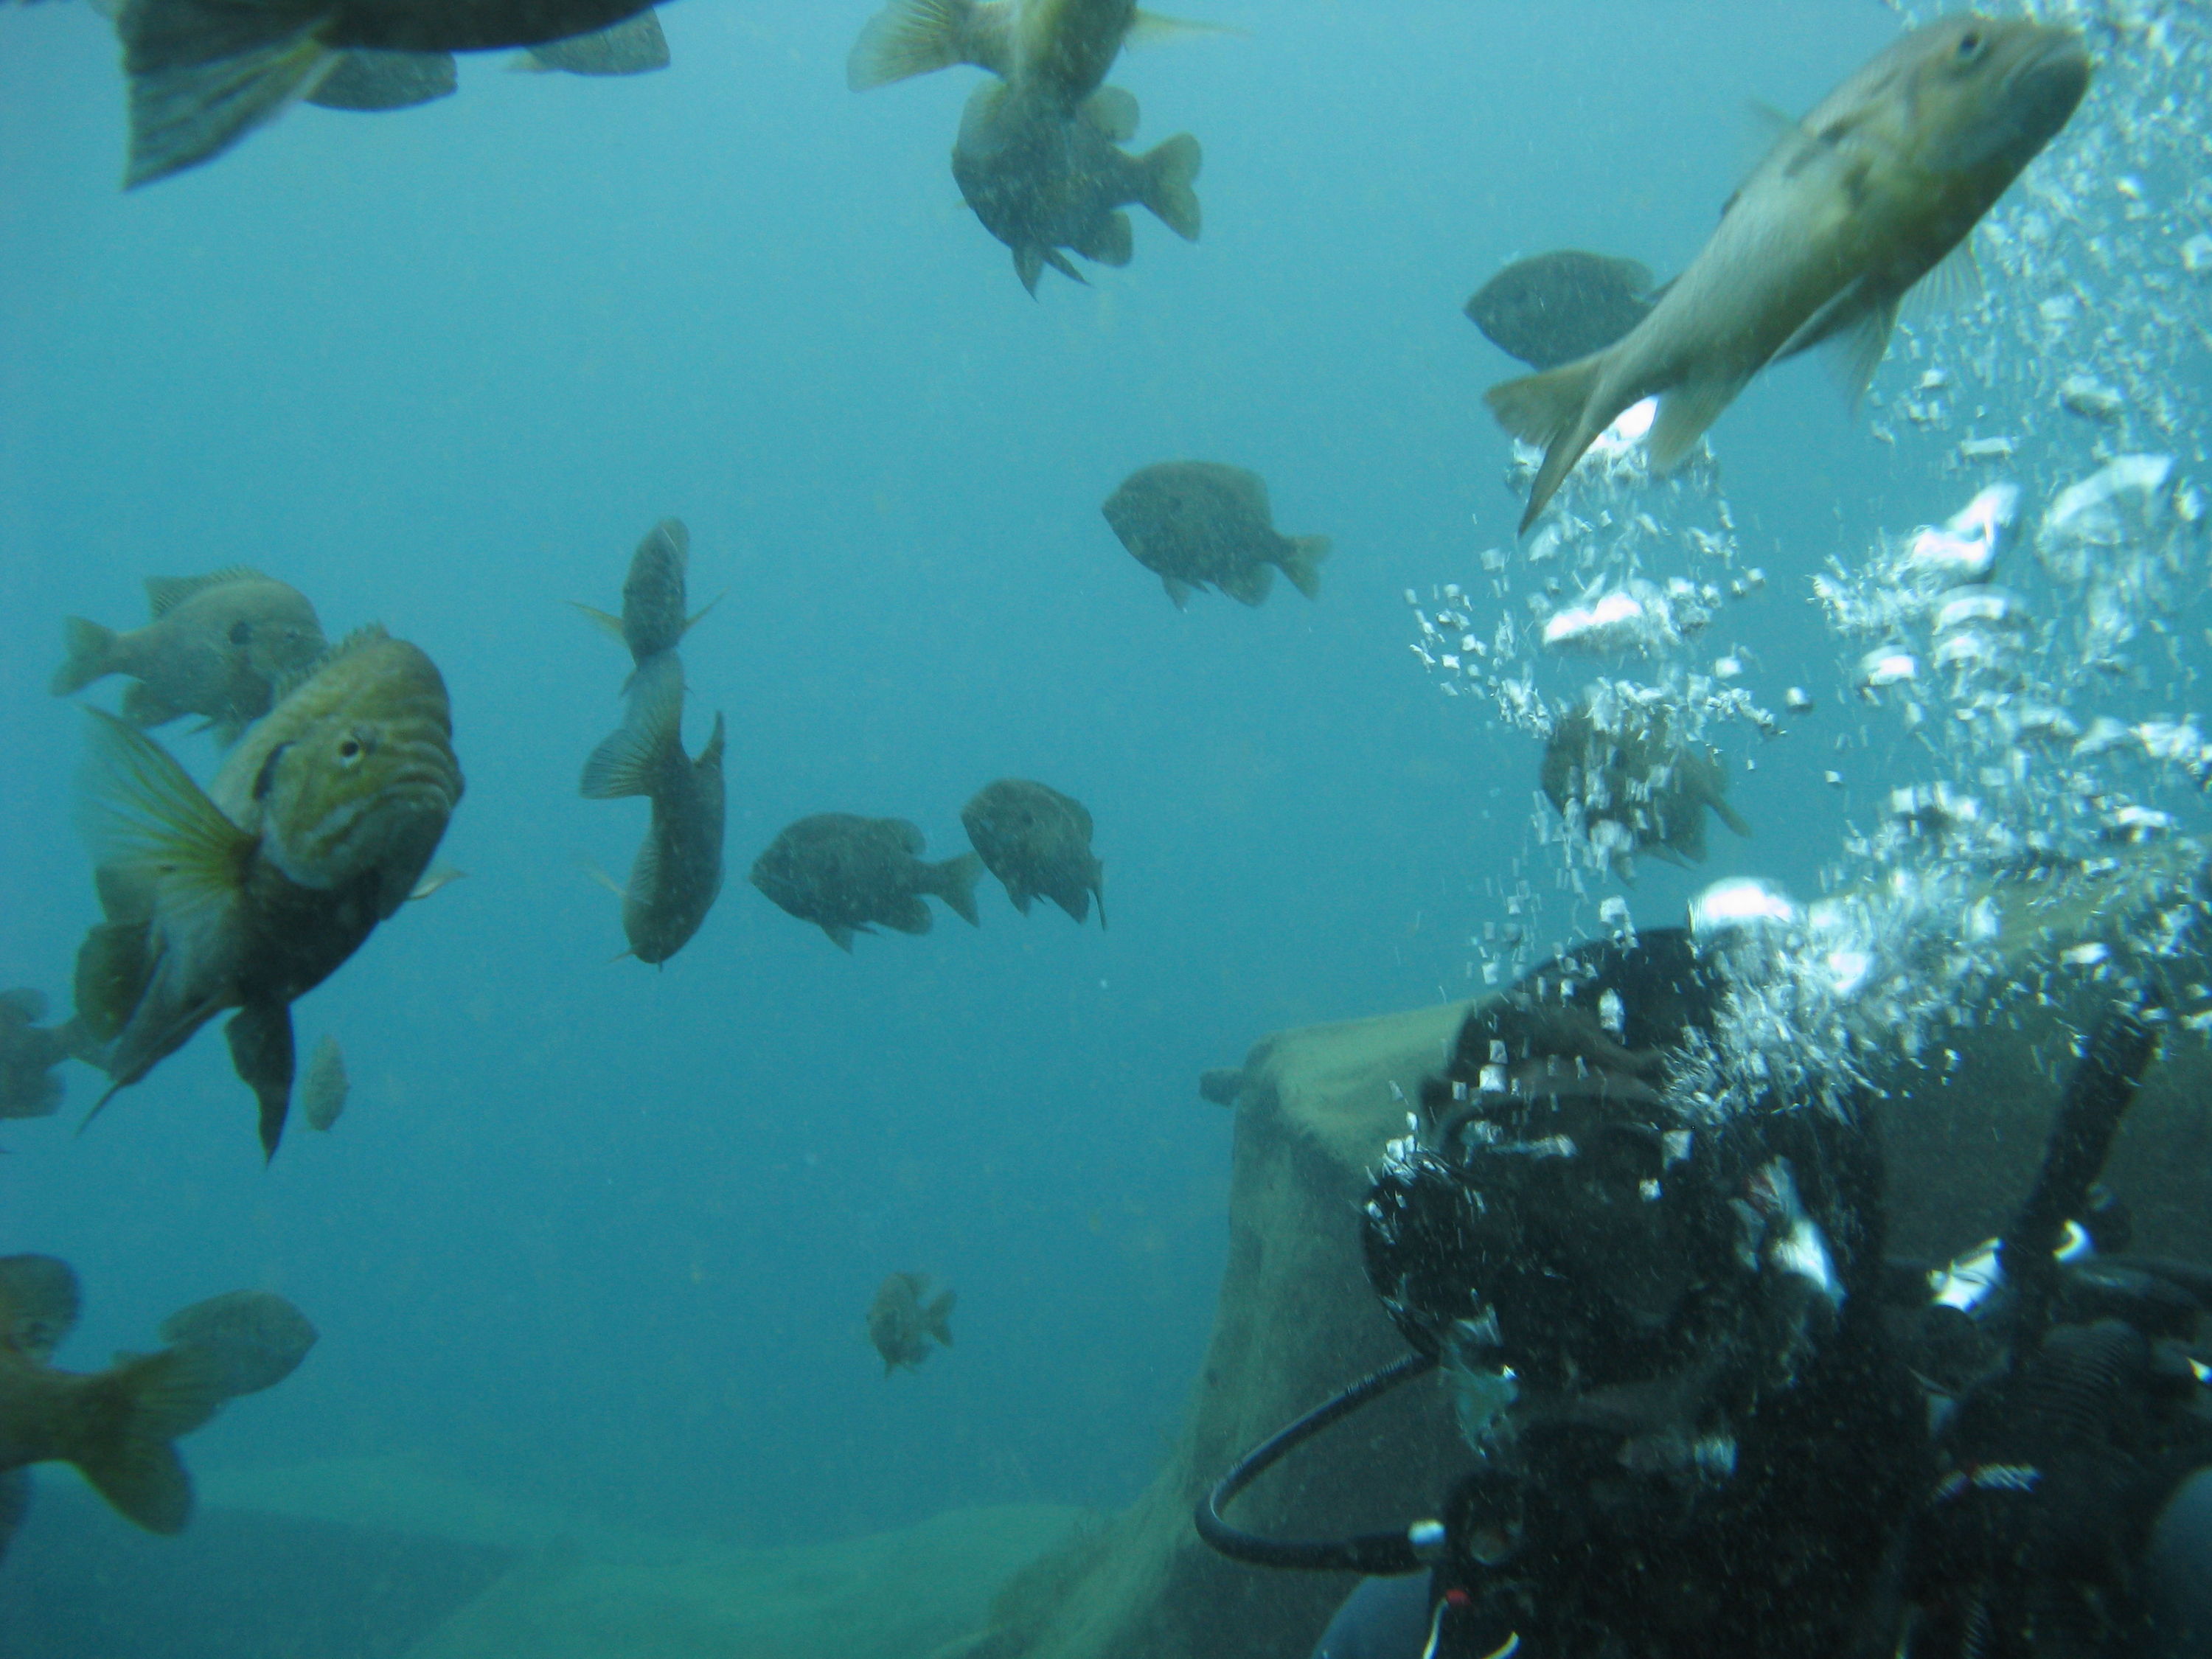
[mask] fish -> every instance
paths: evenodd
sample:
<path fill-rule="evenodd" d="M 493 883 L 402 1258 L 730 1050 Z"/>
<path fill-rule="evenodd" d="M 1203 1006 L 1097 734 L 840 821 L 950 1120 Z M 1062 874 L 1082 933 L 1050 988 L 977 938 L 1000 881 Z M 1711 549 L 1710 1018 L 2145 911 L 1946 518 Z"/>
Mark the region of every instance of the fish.
<path fill-rule="evenodd" d="M 207 162 L 277 115 L 295 99 L 312 98 L 351 52 L 447 53 L 537 46 L 609 28 L 647 9 L 648 0 L 125 0 L 116 20 L 128 82 L 130 138 L 125 187 L 134 188 Z"/>
<path fill-rule="evenodd" d="M 362 50 L 345 52 L 306 100 L 326 108 L 369 112 L 410 107 L 453 94 L 458 88 L 458 71 L 452 53 Z"/>
<path fill-rule="evenodd" d="M 651 801 L 651 822 L 622 895 L 623 926 L 634 955 L 647 963 L 660 964 L 678 951 L 695 935 L 720 893 L 723 878 L 725 723 L 718 712 L 709 739 L 696 760 L 685 756 L 681 735 L 684 690 L 682 663 L 673 650 L 648 658 L 634 675 L 626 722 L 597 747 L 584 768 L 580 792 L 590 799 L 647 796 Z"/>
<path fill-rule="evenodd" d="M 641 670 L 653 658 L 674 649 L 691 628 L 713 608 L 714 601 L 687 617 L 688 528 L 680 519 L 662 520 L 641 542 L 635 550 L 624 583 L 623 611 L 619 617 L 580 603 L 577 608 L 608 632 L 623 640 L 630 651 L 635 666 Z"/>
<path fill-rule="evenodd" d="M 1079 283 L 1086 281 L 1061 249 L 1109 266 L 1125 266 L 1133 255 L 1133 231 L 1123 207 L 1141 204 L 1185 240 L 1198 240 L 1203 216 L 1193 185 L 1203 160 L 1197 140 L 1177 133 L 1139 156 L 1118 148 L 1137 131 L 1138 111 L 1135 99 L 1119 88 L 1100 88 L 1069 113 L 1060 111 L 1050 98 L 994 80 L 978 87 L 966 104 L 951 163 L 962 197 L 988 230 L 1011 250 L 1018 277 L 1032 297 L 1047 264 Z"/>
<path fill-rule="evenodd" d="M 973 890 L 983 862 L 971 852 L 933 865 L 921 860 L 926 839 L 916 825 L 899 818 L 871 818 L 844 813 L 822 813 L 788 824 L 755 861 L 750 876 L 753 885 L 787 913 L 817 925 L 842 949 L 850 952 L 854 933 L 873 933 L 876 923 L 913 935 L 929 933 L 933 920 L 922 896 L 936 895 L 971 925 L 981 925 Z"/>
<path fill-rule="evenodd" d="M 327 647 L 314 607 L 295 588 L 240 565 L 195 577 L 148 579 L 146 585 L 152 621 L 146 628 L 120 632 L 74 616 L 64 622 L 65 660 L 51 684 L 54 696 L 69 696 L 106 676 L 120 673 L 135 680 L 123 699 L 124 715 L 137 726 L 153 728 L 191 714 L 204 718 L 226 748 L 271 707 L 274 686 L 314 660 Z"/>
<path fill-rule="evenodd" d="M 98 1060 L 112 1079 L 93 1116 L 225 1009 L 239 1010 L 226 1028 L 235 1071 L 256 1094 L 264 1152 L 273 1158 L 289 1110 L 295 1059 L 289 1005 L 334 971 L 414 893 L 462 795 L 465 783 L 452 747 L 450 708 L 442 677 L 422 651 L 372 624 L 342 641 L 295 683 L 224 761 L 207 791 L 144 732 L 94 709 L 82 823 L 93 848 L 103 915 L 78 952 L 78 1018 L 99 1042 Z"/>
<path fill-rule="evenodd" d="M 1884 355 L 1904 295 L 1935 272 L 1931 289 L 1973 281 L 1968 234 L 2025 167 L 2065 125 L 2087 88 L 2092 64 L 2081 35 L 2071 28 L 1961 13 L 1911 30 L 1842 83 L 1800 121 L 1790 123 L 1728 203 L 1712 237 L 1638 325 L 1609 348 L 1569 363 L 1491 387 L 1486 401 L 1507 432 L 1546 451 L 1519 528 L 1526 532 L 1587 448 L 1625 409 L 1650 396 L 1661 398 L 1647 444 L 1651 469 L 1662 474 L 1678 465 L 1750 380 L 1768 364 L 1826 343 L 1837 348 L 1838 373 L 1856 404 Z"/>
<path fill-rule="evenodd" d="M 267 1291 L 237 1291 L 214 1297 L 172 1315 L 158 1329 L 162 1342 L 173 1347 L 190 1347 L 210 1361 L 216 1372 L 220 1392 L 225 1401 L 275 1387 L 295 1371 L 319 1338 L 318 1331 L 296 1306 L 282 1296 Z"/>
<path fill-rule="evenodd" d="M 58 1110 L 65 1095 L 65 1083 L 53 1070 L 76 1050 L 70 1030 L 40 1025 L 47 1012 L 47 999 L 35 988 L 20 988 L 0 991 L 0 1120 L 46 1116 Z"/>
<path fill-rule="evenodd" d="M 1675 712 L 1662 702 L 1643 702 L 1598 687 L 1558 723 L 1544 750 L 1539 780 L 1545 795 L 1564 816 L 1575 805 L 1589 841 L 1625 882 L 1632 882 L 1634 856 L 1645 853 L 1677 865 L 1703 861 L 1706 850 L 1705 820 L 1708 809 L 1737 836 L 1748 837 L 1751 829 L 1725 800 L 1726 772 L 1718 751 L 1680 735 Z"/>
<path fill-rule="evenodd" d="M 1651 271 L 1635 260 L 1568 249 L 1526 258 L 1506 265 L 1467 301 L 1464 313 L 1497 347 L 1536 368 L 1544 370 L 1603 349 L 1641 323 L 1653 307 Z"/>
<path fill-rule="evenodd" d="M 1220 463 L 1179 460 L 1152 464 L 1129 475 L 1101 508 L 1115 534 L 1137 561 L 1159 575 L 1167 594 L 1179 610 L 1186 607 L 1193 589 L 1212 586 L 1246 605 L 1259 605 L 1270 592 L 1275 566 L 1309 599 L 1319 598 L 1320 565 L 1331 550 L 1328 536 L 1285 537 L 1274 530 L 1265 482 L 1249 471 Z"/>
<path fill-rule="evenodd" d="M 151 1532 L 171 1534 L 184 1529 L 193 1507 L 191 1480 L 173 1443 L 205 1424 L 232 1397 L 273 1384 L 295 1367 L 314 1340 L 313 1328 L 283 1298 L 267 1292 L 237 1293 L 183 1310 L 162 1328 L 166 1346 L 149 1355 L 119 1353 L 111 1368 L 91 1374 L 55 1368 L 51 1356 L 76 1324 L 81 1300 L 77 1276 L 65 1262 L 44 1255 L 0 1256 L 0 1553 L 3 1553 L 28 1504 L 30 1465 L 56 1461 L 71 1463 L 122 1516 Z"/>
<path fill-rule="evenodd" d="M 886 1378 L 898 1368 L 918 1369 L 932 1351 L 931 1341 L 948 1349 L 954 1343 L 948 1322 L 957 1295 L 948 1288 L 924 1304 L 930 1280 L 927 1274 L 894 1273 L 886 1278 L 871 1304 L 866 1320 L 869 1338 L 884 1361 Z"/>
<path fill-rule="evenodd" d="M 1038 88 L 1067 112 L 1099 88 L 1126 42 L 1240 31 L 1165 16 L 1140 9 L 1130 0 L 890 0 L 866 22 L 848 56 L 848 82 L 860 92 L 962 64 L 984 69 L 1011 83 Z"/>
<path fill-rule="evenodd" d="M 533 46 L 520 56 L 510 67 L 527 71 L 546 72 L 556 71 L 586 76 L 624 76 L 645 73 L 667 67 L 671 60 L 666 40 L 656 12 L 649 8 L 606 28 Z"/>
<path fill-rule="evenodd" d="M 310 1128 L 321 1132 L 330 1131 L 343 1112 L 349 1093 L 349 1084 L 342 1051 L 335 1037 L 326 1034 L 319 1039 L 311 1056 L 301 1091 L 301 1112 Z"/>
<path fill-rule="evenodd" d="M 1019 779 L 1001 779 L 984 787 L 962 808 L 962 822 L 983 866 L 1003 884 L 1014 907 L 1026 916 L 1035 896 L 1048 896 L 1079 924 L 1087 920 L 1092 896 L 1097 897 L 1102 929 L 1105 927 L 1102 863 L 1091 852 L 1092 818 L 1082 803 L 1042 783 Z"/>

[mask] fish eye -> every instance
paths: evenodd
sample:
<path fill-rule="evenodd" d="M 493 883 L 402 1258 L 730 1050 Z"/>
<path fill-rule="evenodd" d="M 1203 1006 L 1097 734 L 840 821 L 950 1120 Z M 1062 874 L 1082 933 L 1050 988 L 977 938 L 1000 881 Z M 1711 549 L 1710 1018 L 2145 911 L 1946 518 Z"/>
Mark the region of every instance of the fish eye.
<path fill-rule="evenodd" d="M 1983 38 L 1978 30 L 1969 30 L 1960 37 L 1956 54 L 1962 59 L 1970 58 L 1978 52 L 1982 45 Z"/>
<path fill-rule="evenodd" d="M 357 735 L 349 733 L 339 744 L 337 752 L 342 763 L 356 763 L 365 750 L 366 745 Z"/>
<path fill-rule="evenodd" d="M 252 636 L 251 624 L 243 619 L 234 623 L 228 631 L 228 640 L 234 645 L 246 645 Z"/>

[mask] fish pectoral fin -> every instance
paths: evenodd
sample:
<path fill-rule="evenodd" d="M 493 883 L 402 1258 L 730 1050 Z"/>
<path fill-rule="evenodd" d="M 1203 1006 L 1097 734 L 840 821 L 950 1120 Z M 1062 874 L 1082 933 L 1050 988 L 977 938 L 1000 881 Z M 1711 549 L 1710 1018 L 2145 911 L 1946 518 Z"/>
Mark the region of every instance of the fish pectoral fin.
<path fill-rule="evenodd" d="M 164 936 L 188 942 L 234 902 L 242 886 L 246 862 L 258 840 L 230 821 L 176 761 L 154 740 L 115 715 L 92 708 L 91 743 L 80 797 L 79 823 L 100 864 L 115 868 L 117 880 L 137 880 L 157 892 Z"/>
<path fill-rule="evenodd" d="M 294 0 L 129 0 L 118 21 L 129 79 L 130 149 L 125 185 L 133 188 L 208 161 L 315 88 L 341 58 L 318 37 L 332 16 L 322 6 Z"/>
<path fill-rule="evenodd" d="M 1124 44 L 1140 46 L 1209 37 L 1220 36 L 1252 39 L 1252 31 L 1240 27 L 1178 18 L 1140 9 L 1136 10 Z"/>
<path fill-rule="evenodd" d="M 1980 301 L 1986 286 L 1973 249 L 1971 230 L 1949 252 L 1906 292 L 1903 303 L 1905 315 L 1914 319 L 1966 309 Z"/>
<path fill-rule="evenodd" d="M 1849 406 L 1855 411 L 1867 391 L 1886 352 L 1896 324 L 1899 301 L 1894 297 L 1874 307 L 1830 337 L 1827 343 L 1829 369 Z"/>
<path fill-rule="evenodd" d="M 1139 124 L 1139 108 L 1135 96 L 1121 88 L 1102 85 L 1078 105 L 1078 116 L 1113 143 L 1126 143 L 1134 137 Z"/>
<path fill-rule="evenodd" d="M 619 641 L 625 641 L 624 626 L 620 617 L 601 609 L 578 602 L 570 601 L 571 605 L 599 628 Z"/>
<path fill-rule="evenodd" d="M 427 898 L 448 884 L 465 878 L 468 872 L 450 865 L 441 863 L 427 871 L 416 882 L 407 896 L 407 902 L 417 902 Z"/>
<path fill-rule="evenodd" d="M 854 928 L 846 925 L 823 923 L 822 928 L 827 937 L 842 951 L 850 955 L 853 951 Z"/>
<path fill-rule="evenodd" d="M 1646 442 L 1650 467 L 1655 473 L 1664 474 L 1678 465 L 1741 391 L 1745 381 L 1735 378 L 1690 380 L 1663 392 Z"/>

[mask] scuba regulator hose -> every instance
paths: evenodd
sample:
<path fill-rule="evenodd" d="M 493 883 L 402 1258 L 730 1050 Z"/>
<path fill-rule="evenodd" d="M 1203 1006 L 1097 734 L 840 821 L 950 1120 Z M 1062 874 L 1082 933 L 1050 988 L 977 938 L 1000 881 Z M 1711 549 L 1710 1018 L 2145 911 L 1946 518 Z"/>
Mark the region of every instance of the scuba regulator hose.
<path fill-rule="evenodd" d="M 1222 1555 L 1250 1565 L 1288 1570 L 1351 1572 L 1370 1577 L 1401 1576 L 1425 1570 L 1443 1547 L 1444 1530 L 1440 1522 L 1423 1520 L 1401 1531 L 1367 1534 L 1336 1540 L 1297 1541 L 1268 1540 L 1231 1526 L 1221 1512 L 1249 1485 L 1290 1451 L 1401 1383 L 1436 1368 L 1437 1355 L 1416 1352 L 1358 1381 L 1269 1437 L 1237 1462 L 1196 1507 L 1194 1519 L 1199 1536 Z"/>

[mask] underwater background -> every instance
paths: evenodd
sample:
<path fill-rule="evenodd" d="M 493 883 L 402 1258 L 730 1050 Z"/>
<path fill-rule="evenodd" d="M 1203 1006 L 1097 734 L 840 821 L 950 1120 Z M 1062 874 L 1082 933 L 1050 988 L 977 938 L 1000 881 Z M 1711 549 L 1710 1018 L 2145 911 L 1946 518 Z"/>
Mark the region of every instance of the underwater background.
<path fill-rule="evenodd" d="M 843 57 L 871 6 L 685 0 L 664 12 L 672 67 L 632 81 L 507 76 L 495 56 L 464 61 L 459 97 L 389 117 L 298 108 L 214 166 L 125 195 L 115 40 L 94 12 L 63 0 L 0 15 L 0 976 L 65 1000 L 70 956 L 95 907 L 71 804 L 87 716 L 47 692 L 64 614 L 135 623 L 144 578 L 249 562 L 309 593 L 332 635 L 374 619 L 425 648 L 447 677 L 468 793 L 441 852 L 469 877 L 404 913 L 295 1012 L 303 1048 L 329 1032 L 345 1044 L 354 1100 L 330 1137 L 297 1132 L 265 1170 L 224 1046 L 204 1035 L 76 1135 L 94 1074 L 75 1067 L 63 1115 L 0 1136 L 0 1248 L 69 1260 L 88 1297 L 68 1364 L 132 1345 L 175 1307 L 237 1285 L 281 1290 L 323 1333 L 301 1373 L 189 1442 L 194 1471 L 392 1457 L 628 1528 L 769 1546 L 853 1535 L 977 1503 L 1126 1504 L 1149 1476 L 1183 1410 L 1221 1275 L 1230 1121 L 1194 1085 L 1267 1030 L 1468 996 L 1482 988 L 1471 943 L 1511 883 L 1556 885 L 1536 832 L 1535 744 L 1446 696 L 1410 654 L 1407 592 L 1470 576 L 1520 512 L 1481 391 L 1515 368 L 1459 314 L 1467 295 L 1512 257 L 1582 246 L 1679 269 L 1760 146 L 1747 100 L 1802 111 L 1899 27 L 1875 0 L 1574 0 L 1552 4 L 1191 1 L 1183 9 L 1249 32 L 1133 52 L 1114 75 L 1143 105 L 1142 145 L 1187 129 L 1204 143 L 1205 237 L 1187 247 L 1142 218 L 1135 263 L 1025 295 L 956 194 L 945 161 L 971 70 L 854 97 Z M 1769 580 L 1713 624 L 1770 700 L 1802 684 L 1821 708 L 1780 741 L 1721 732 L 1750 841 L 1717 835 L 1702 867 L 1640 866 L 1636 919 L 1668 922 L 1707 881 L 1747 872 L 1810 893 L 1902 741 L 1852 709 L 1808 582 L 1882 528 L 1940 521 L 1966 493 L 1875 439 L 1811 362 L 1760 377 L 1712 434 L 1743 558 Z M 690 743 L 728 717 L 728 883 L 699 938 L 661 971 L 620 960 L 617 906 L 590 873 L 626 866 L 645 809 L 580 799 L 575 770 L 613 719 L 627 664 L 564 603 L 614 604 L 630 546 L 665 514 L 690 524 L 693 602 L 726 595 L 684 642 Z M 987 883 L 981 927 L 862 939 L 848 958 L 740 878 L 782 823 L 817 810 L 910 817 L 939 858 L 961 849 L 960 803 L 1000 775 L 1042 778 L 1091 808 L 1112 927 L 1016 914 Z M 1207 594 L 1179 614 L 1114 540 L 1097 505 L 1133 467 L 1175 455 L 1231 461 L 1269 480 L 1279 528 L 1334 538 L 1316 604 L 1283 586 L 1257 611 Z M 954 1349 L 887 1382 L 861 1329 L 872 1289 L 891 1269 L 925 1270 L 959 1290 Z M 173 728 L 164 741 L 204 778 L 212 751 Z"/>

